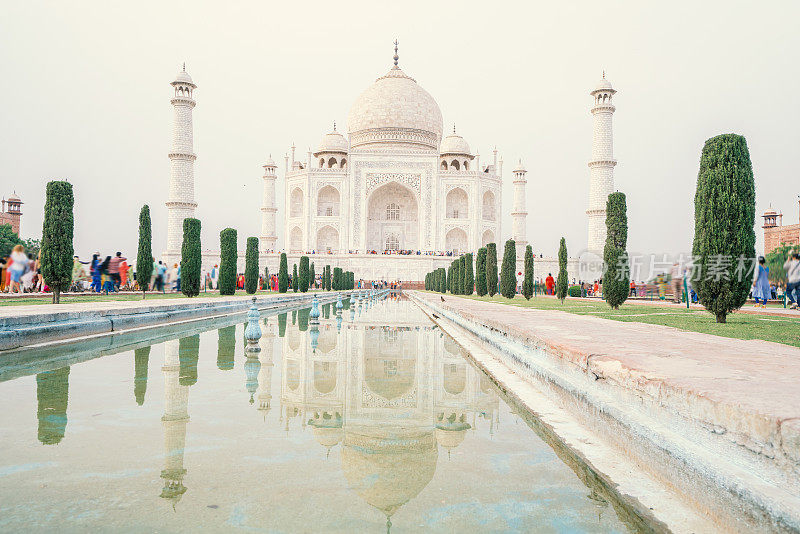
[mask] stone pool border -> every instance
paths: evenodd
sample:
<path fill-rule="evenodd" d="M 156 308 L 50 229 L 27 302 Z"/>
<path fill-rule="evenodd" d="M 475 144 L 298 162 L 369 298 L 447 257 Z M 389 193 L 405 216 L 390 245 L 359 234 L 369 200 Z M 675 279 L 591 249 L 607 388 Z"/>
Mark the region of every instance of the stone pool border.
<path fill-rule="evenodd" d="M 442 303 L 438 295 L 409 292 L 409 296 L 423 308 L 446 331 L 454 325 L 474 341 L 488 348 L 491 359 L 502 364 L 503 369 L 487 369 L 495 379 L 504 372 L 501 387 L 514 397 L 527 385 L 534 385 L 577 419 L 589 431 L 601 436 L 607 444 L 617 449 L 618 455 L 632 458 L 639 469 L 649 471 L 651 478 L 684 498 L 693 509 L 713 520 L 719 530 L 742 531 L 766 529 L 791 532 L 800 530 L 800 499 L 792 489 L 796 483 L 796 474 L 772 458 L 757 454 L 723 436 L 724 429 L 706 427 L 693 419 L 691 410 L 683 413 L 659 402 L 661 391 L 642 391 L 630 383 L 608 380 L 575 363 L 582 360 L 577 354 L 566 354 L 564 345 L 552 346 L 547 339 L 520 333 L 496 318 L 479 317 L 457 305 L 462 299 L 449 297 Z M 536 416 L 536 407 L 521 403 Z"/>
<path fill-rule="evenodd" d="M 178 322 L 218 317 L 246 312 L 251 307 L 253 295 L 243 296 L 185 299 L 178 302 L 167 300 L 104 302 L 102 307 L 93 302 L 93 306 L 63 305 L 67 310 L 50 310 L 39 313 L 27 313 L 0 317 L 0 362 L 4 352 L 36 345 L 43 345 L 53 342 L 82 339 L 92 336 L 122 332 L 137 328 L 162 326 Z M 337 300 L 337 294 L 350 295 L 355 291 L 343 291 L 256 295 L 256 304 L 260 310 L 308 306 L 316 295 L 322 304 Z"/>

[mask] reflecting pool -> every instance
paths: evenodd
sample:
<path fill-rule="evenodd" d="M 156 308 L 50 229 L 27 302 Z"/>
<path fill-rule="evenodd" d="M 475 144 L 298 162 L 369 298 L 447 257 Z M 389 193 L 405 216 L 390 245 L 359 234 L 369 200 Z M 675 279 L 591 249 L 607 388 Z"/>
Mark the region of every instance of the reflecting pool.
<path fill-rule="evenodd" d="M 460 347 L 408 300 L 394 297 L 351 305 L 337 315 L 335 305 L 323 306 L 319 325 L 310 320 L 308 309 L 262 318 L 260 352 L 247 352 L 242 323 L 147 343 L 68 366 L 33 364 L 28 373 L 0 374 L 0 392 L 4 407 L 0 416 L 0 530 L 136 530 L 141 531 L 254 530 L 272 532 L 538 531 L 543 532 L 622 532 L 627 530 L 610 503 L 582 483 L 575 472 L 504 402 L 491 381 L 466 359 Z M 69 361 L 71 347 L 56 361 Z"/>

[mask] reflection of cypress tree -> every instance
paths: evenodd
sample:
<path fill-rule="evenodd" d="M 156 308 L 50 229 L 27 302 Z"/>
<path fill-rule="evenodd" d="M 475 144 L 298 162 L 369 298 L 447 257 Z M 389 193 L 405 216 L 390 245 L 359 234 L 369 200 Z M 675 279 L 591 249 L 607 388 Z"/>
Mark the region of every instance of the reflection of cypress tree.
<path fill-rule="evenodd" d="M 135 363 L 134 393 L 136 401 L 139 406 L 142 406 L 144 402 L 146 390 L 147 389 L 149 358 L 151 347 L 149 346 L 142 348 L 136 349 L 134 355 Z"/>
<path fill-rule="evenodd" d="M 218 331 L 218 348 L 217 365 L 220 370 L 230 370 L 234 368 L 235 344 L 235 326 L 231 326 L 227 327 L 221 328 Z"/>
<path fill-rule="evenodd" d="M 292 324 L 293 326 L 296 325 L 297 317 L 297 310 L 293 310 L 292 313 Z"/>
<path fill-rule="evenodd" d="M 286 328 L 287 324 L 287 313 L 282 313 L 278 315 L 278 334 L 280 338 L 285 337 Z"/>
<path fill-rule="evenodd" d="M 38 440 L 44 444 L 58 444 L 64 436 L 67 423 L 68 388 L 68 379 L 70 371 L 70 366 L 55 370 L 44 372 L 36 375 L 38 408 L 37 412 L 38 422 Z"/>
<path fill-rule="evenodd" d="M 198 376 L 197 371 L 197 367 L 199 356 L 199 335 L 184 337 L 179 340 L 179 360 L 180 364 L 179 383 L 183 386 L 189 386 L 194 385 L 197 381 Z"/>
<path fill-rule="evenodd" d="M 306 308 L 304 309 L 298 310 L 298 323 L 300 331 L 307 331 L 308 327 L 308 323 L 310 315 L 310 308 Z"/>
<path fill-rule="evenodd" d="M 342 301 L 344 310 L 349 310 L 350 306 L 350 302 L 351 302 L 350 298 L 343 298 Z"/>
<path fill-rule="evenodd" d="M 330 318 L 330 312 L 331 304 L 327 303 L 322 306 L 322 308 L 323 318 L 327 319 Z"/>

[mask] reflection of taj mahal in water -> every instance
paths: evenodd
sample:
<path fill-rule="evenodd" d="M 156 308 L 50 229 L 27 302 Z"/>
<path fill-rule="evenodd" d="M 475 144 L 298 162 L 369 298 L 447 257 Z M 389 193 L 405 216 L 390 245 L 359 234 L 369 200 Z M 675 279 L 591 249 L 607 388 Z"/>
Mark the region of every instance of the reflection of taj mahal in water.
<path fill-rule="evenodd" d="M 311 431 L 315 440 L 329 452 L 340 446 L 341 467 L 350 488 L 389 519 L 403 505 L 418 495 L 433 478 L 440 453 L 448 453 L 462 443 L 480 417 L 489 421 L 490 433 L 496 423 L 499 401 L 488 379 L 465 361 L 457 344 L 433 326 L 410 301 L 391 302 L 394 327 L 389 328 L 378 318 L 388 316 L 387 301 L 376 301 L 368 313 L 361 314 L 366 304 L 352 307 L 337 318 L 333 307 L 324 306 L 320 325 L 307 325 L 307 311 L 299 311 L 295 317 L 299 327 L 286 328 L 287 316 L 270 317 L 260 344 L 262 350 L 245 361 L 246 386 L 255 407 L 266 413 L 273 407 L 272 374 L 274 363 L 280 366 L 280 424 L 290 433 Z M 161 496 L 176 503 L 187 490 L 183 484 L 186 425 L 189 420 L 188 393 L 192 378 L 192 346 L 182 347 L 180 341 L 168 341 L 163 371 L 166 379 L 164 424 L 165 444 L 164 486 Z M 218 366 L 231 347 L 232 329 L 220 329 Z M 272 362 L 275 328 L 282 337 L 280 362 Z"/>

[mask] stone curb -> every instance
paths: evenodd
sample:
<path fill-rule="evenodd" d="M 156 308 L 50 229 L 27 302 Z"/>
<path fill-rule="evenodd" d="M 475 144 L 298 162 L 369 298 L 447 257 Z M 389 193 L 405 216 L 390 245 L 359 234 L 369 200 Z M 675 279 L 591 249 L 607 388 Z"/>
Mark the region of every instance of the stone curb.
<path fill-rule="evenodd" d="M 245 312 L 250 308 L 252 300 L 248 298 L 225 299 L 219 298 L 212 302 L 194 303 L 190 302 L 170 303 L 158 303 L 136 307 L 113 307 L 103 310 L 89 310 L 82 312 L 50 312 L 12 317 L 0 318 L 0 351 L 6 351 L 34 344 L 119 331 L 139 327 L 161 325 L 176 321 L 218 316 Z M 261 310 L 310 304 L 316 295 L 322 303 L 335 301 L 337 292 L 316 292 L 287 295 L 256 297 L 256 304 Z M 340 292 L 349 295 L 350 291 Z"/>

